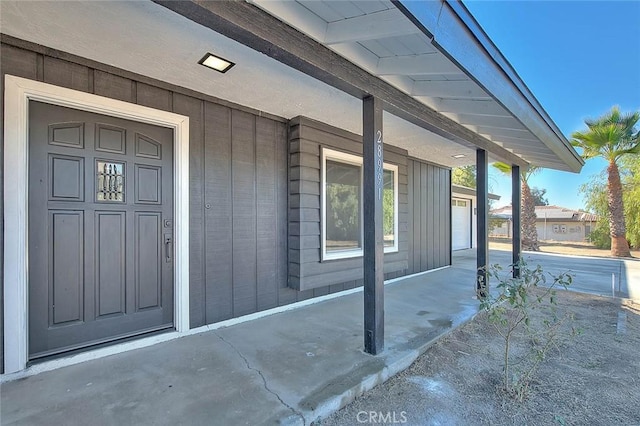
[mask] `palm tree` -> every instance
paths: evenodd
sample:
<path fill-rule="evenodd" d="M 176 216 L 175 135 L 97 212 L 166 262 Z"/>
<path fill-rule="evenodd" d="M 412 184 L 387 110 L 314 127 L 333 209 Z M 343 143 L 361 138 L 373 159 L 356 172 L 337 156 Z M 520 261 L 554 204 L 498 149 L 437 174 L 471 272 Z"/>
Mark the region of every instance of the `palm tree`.
<path fill-rule="evenodd" d="M 640 112 L 622 114 L 617 106 L 614 106 L 611 111 L 596 119 L 588 119 L 584 121 L 588 129 L 582 132 L 578 131 L 572 134 L 572 145 L 582 148 L 582 157 L 586 160 L 596 157 L 601 157 L 608 162 L 607 172 L 608 176 L 607 187 L 608 208 L 611 242 L 611 255 L 617 257 L 630 257 L 630 251 L 626 236 L 626 228 L 624 212 L 622 187 L 617 163 L 621 157 L 640 153 L 640 147 L 639 132 L 634 129 L 640 118 Z"/>
<path fill-rule="evenodd" d="M 527 169 L 522 169 L 520 174 L 521 178 L 521 228 L 522 228 L 521 239 L 522 249 L 532 251 L 539 251 L 538 239 L 536 226 L 535 199 L 532 195 L 528 182 L 531 177 L 542 169 L 537 166 L 531 166 Z M 511 165 L 501 162 L 494 162 L 493 166 L 506 175 L 511 175 Z"/>

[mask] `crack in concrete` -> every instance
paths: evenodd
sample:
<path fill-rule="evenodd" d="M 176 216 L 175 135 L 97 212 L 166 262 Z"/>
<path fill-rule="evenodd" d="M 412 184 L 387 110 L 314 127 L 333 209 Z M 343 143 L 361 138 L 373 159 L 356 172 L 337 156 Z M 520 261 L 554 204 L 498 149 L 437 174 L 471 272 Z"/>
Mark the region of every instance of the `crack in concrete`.
<path fill-rule="evenodd" d="M 215 332 L 216 336 L 234 350 L 242 359 L 245 363 L 248 369 L 257 373 L 261 377 L 263 384 L 264 389 L 271 394 L 276 397 L 281 404 L 290 410 L 291 410 L 294 415 L 299 416 L 302 420 L 304 426 L 306 426 L 306 421 L 303 415 L 292 407 L 292 406 L 286 403 L 276 392 L 269 388 L 266 379 L 263 374 L 260 370 L 251 366 L 248 360 L 234 345 L 219 334 Z"/>

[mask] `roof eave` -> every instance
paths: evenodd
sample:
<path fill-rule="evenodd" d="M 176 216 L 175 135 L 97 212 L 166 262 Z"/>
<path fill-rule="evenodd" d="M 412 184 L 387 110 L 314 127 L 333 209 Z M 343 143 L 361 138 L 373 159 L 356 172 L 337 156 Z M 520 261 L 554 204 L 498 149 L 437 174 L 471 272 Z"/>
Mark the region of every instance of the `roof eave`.
<path fill-rule="evenodd" d="M 558 168 L 568 171 L 579 172 L 585 162 L 571 145 L 511 65 L 506 59 L 460 0 L 441 0 L 437 2 L 419 2 L 420 10 L 413 7 L 417 2 L 406 0 L 391 0 L 409 19 L 429 37 L 433 39 L 433 43 L 468 76 L 494 97 L 496 101 L 509 111 L 545 145 L 554 152 L 566 166 Z"/>

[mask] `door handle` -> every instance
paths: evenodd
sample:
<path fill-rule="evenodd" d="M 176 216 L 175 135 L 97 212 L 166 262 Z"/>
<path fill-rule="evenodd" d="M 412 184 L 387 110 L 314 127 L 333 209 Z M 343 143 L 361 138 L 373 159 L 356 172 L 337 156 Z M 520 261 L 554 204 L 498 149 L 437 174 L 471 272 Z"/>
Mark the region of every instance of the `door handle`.
<path fill-rule="evenodd" d="M 172 235 L 170 234 L 165 234 L 164 237 L 165 258 L 166 263 L 170 263 L 172 260 Z"/>

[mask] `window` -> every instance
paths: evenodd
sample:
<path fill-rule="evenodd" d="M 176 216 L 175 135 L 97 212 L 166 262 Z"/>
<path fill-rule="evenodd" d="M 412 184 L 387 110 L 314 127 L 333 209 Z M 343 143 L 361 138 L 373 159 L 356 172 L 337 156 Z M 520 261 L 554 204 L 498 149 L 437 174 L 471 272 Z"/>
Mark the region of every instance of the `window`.
<path fill-rule="evenodd" d="M 99 201 L 120 202 L 124 202 L 124 163 L 108 162 L 98 160 L 96 163 L 96 199 Z"/>
<path fill-rule="evenodd" d="M 362 157 L 326 149 L 322 150 L 322 165 L 323 169 L 322 178 L 322 260 L 327 260 L 361 256 L 363 252 L 362 165 Z M 383 233 L 385 252 L 393 252 L 398 250 L 398 226 L 397 165 L 383 164 Z"/>

